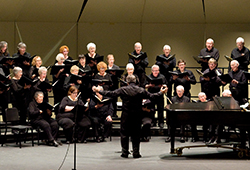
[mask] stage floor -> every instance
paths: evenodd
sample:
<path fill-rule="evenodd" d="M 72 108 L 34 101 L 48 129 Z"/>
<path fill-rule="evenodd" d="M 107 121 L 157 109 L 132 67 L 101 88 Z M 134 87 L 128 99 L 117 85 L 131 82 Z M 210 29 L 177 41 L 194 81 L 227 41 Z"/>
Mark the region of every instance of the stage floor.
<path fill-rule="evenodd" d="M 97 143 L 90 141 L 86 144 L 77 144 L 77 150 L 76 169 L 80 170 L 87 169 L 95 170 L 99 169 L 110 170 L 118 169 L 123 170 L 129 169 L 152 170 L 157 169 L 180 170 L 184 169 L 187 170 L 213 170 L 220 169 L 234 170 L 236 169 L 241 170 L 245 170 L 249 169 L 249 158 L 239 159 L 236 152 L 227 149 L 215 148 L 202 148 L 184 149 L 181 157 L 170 154 L 170 143 L 165 143 L 163 135 L 160 137 L 154 137 L 148 142 L 141 142 L 141 152 L 142 158 L 138 159 L 135 159 L 130 155 L 128 159 L 120 157 L 121 153 L 120 141 L 120 137 L 113 137 L 111 141 L 107 140 L 107 142 Z M 0 169 L 5 170 L 55 170 L 59 169 L 68 150 L 68 153 L 64 163 L 61 168 L 63 170 L 71 170 L 74 166 L 74 144 L 69 144 L 71 145 L 64 144 L 58 147 L 54 147 L 43 145 L 37 145 L 36 142 L 34 147 L 31 146 L 31 141 L 29 141 L 25 144 L 23 144 L 21 149 L 14 143 L 8 143 L 2 147 L 0 147 Z M 176 140 L 176 147 L 187 145 L 192 145 L 203 144 L 202 142 L 190 143 L 192 142 L 181 143 Z"/>

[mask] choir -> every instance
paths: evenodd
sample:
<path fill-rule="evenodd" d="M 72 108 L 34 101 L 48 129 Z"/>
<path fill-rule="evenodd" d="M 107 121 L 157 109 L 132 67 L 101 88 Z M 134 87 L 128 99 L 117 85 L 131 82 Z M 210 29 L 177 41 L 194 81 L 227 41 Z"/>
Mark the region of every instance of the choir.
<path fill-rule="evenodd" d="M 146 75 L 145 68 L 149 65 L 147 53 L 142 51 L 142 45 L 139 41 L 134 44 L 134 51 L 128 54 L 128 62 L 125 75 L 115 63 L 115 57 L 111 53 L 107 57 L 107 65 L 103 60 L 103 56 L 96 53 L 96 45 L 92 42 L 87 45 L 88 53 L 78 55 L 78 61 L 69 56 L 69 47 L 65 45 L 61 46 L 55 62 L 51 68 L 52 84 L 50 84 L 47 73 L 50 68 L 43 67 L 42 57 L 36 55 L 32 56 L 26 51 L 26 43 L 20 42 L 17 46 L 17 52 L 11 58 L 8 49 L 8 43 L 4 41 L 0 41 L 0 102 L 4 120 L 5 114 L 5 110 L 10 102 L 19 110 L 20 120 L 21 124 L 26 124 L 28 119 L 32 125 L 41 127 L 46 133 L 49 145 L 58 146 L 57 140 L 58 126 L 62 127 L 68 144 L 73 141 L 73 126 L 76 130 L 77 141 L 87 143 L 88 129 L 92 126 L 96 143 L 103 141 L 111 134 L 112 121 L 112 117 L 117 117 L 117 95 L 110 98 L 102 94 L 92 91 L 92 86 L 101 86 L 105 90 L 115 90 L 119 88 L 128 86 L 127 77 L 133 75 L 135 78 L 135 85 L 147 89 L 148 93 L 158 93 L 163 85 L 167 85 L 168 90 L 167 95 L 172 103 L 191 102 L 191 85 L 196 85 L 196 79 L 192 71 L 186 69 L 186 61 L 182 59 L 178 60 L 176 69 L 176 56 L 171 54 L 171 48 L 168 44 L 163 46 L 163 54 L 156 56 L 155 63 L 151 68 L 152 74 Z M 249 58 L 249 51 L 244 45 L 244 39 L 240 36 L 236 41 L 237 47 L 232 50 L 229 66 L 229 71 L 226 77 L 218 67 L 219 51 L 215 48 L 213 39 L 209 38 L 206 42 L 206 47 L 200 51 L 197 61 L 202 67 L 201 71 L 197 70 L 200 74 L 201 92 L 199 98 L 201 102 L 209 101 L 215 96 L 220 96 L 220 87 L 229 83 L 230 95 L 240 104 L 246 103 L 248 98 L 248 86 L 246 75 L 245 75 L 248 70 Z M 138 103 L 143 106 L 139 108 L 135 105 L 133 109 L 144 113 L 142 117 L 138 117 L 143 125 L 141 137 L 141 141 L 149 141 L 150 137 L 149 127 L 157 123 L 160 128 L 164 128 L 164 97 L 160 95 L 157 99 L 153 100 L 144 99 Z M 55 113 L 56 119 L 51 118 L 51 111 L 46 107 L 49 102 L 49 92 L 53 91 L 54 103 L 59 105 L 55 109 Z M 193 141 L 197 141 L 196 129 L 196 125 L 192 125 L 193 131 Z M 184 142 L 184 137 L 183 135 L 184 127 L 181 127 L 181 141 Z M 124 141 L 125 152 L 123 153 L 127 156 L 127 141 Z M 139 138 L 134 136 L 134 142 L 138 143 Z M 155 114 L 156 109 L 158 112 L 158 118 L 156 121 Z M 172 86 L 174 86 L 174 91 L 172 95 Z M 171 141 L 167 138 L 166 142 Z"/>

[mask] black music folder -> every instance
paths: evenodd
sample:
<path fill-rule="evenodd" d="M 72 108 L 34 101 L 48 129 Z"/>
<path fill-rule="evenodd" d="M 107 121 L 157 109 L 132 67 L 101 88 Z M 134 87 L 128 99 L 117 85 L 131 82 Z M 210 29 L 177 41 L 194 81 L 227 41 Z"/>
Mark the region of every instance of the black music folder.
<path fill-rule="evenodd" d="M 106 71 L 106 72 L 111 74 L 114 75 L 110 72 L 114 72 L 115 74 L 115 76 L 120 77 L 121 77 L 121 76 L 124 72 L 124 70 L 118 69 L 109 69 L 107 70 Z"/>
<path fill-rule="evenodd" d="M 51 103 L 46 102 L 45 104 L 44 102 L 45 107 L 50 110 L 53 111 L 60 103 L 59 102 L 54 105 L 49 104 Z"/>
<path fill-rule="evenodd" d="M 182 72 L 184 73 L 179 73 L 175 71 L 168 71 L 170 74 L 178 76 L 179 78 L 183 78 L 185 76 L 189 76 L 189 73 L 186 71 Z"/>
<path fill-rule="evenodd" d="M 111 83 L 112 82 L 107 79 L 92 79 L 93 86 L 94 85 L 101 85 L 101 86 L 105 84 L 106 85 L 110 85 Z"/>
<path fill-rule="evenodd" d="M 153 78 L 147 75 L 146 74 L 147 81 L 152 84 L 157 85 L 162 85 L 163 83 L 163 82 L 162 78 Z"/>
<path fill-rule="evenodd" d="M 71 67 L 70 65 L 55 65 L 53 66 L 52 66 L 51 70 L 50 75 L 55 75 L 60 71 L 58 70 L 64 69 L 62 73 L 66 74 L 67 72 L 69 75 Z"/>
<path fill-rule="evenodd" d="M 77 60 L 72 60 L 66 59 L 64 62 L 65 65 L 69 65 L 74 66 L 72 65 L 77 65 L 79 61 Z"/>
<path fill-rule="evenodd" d="M 87 75 L 91 75 L 92 74 L 92 70 L 84 70 L 80 68 L 79 69 L 79 74 L 81 75 L 86 74 L 83 76 Z"/>
<path fill-rule="evenodd" d="M 77 80 L 82 80 L 82 76 L 73 74 L 71 74 L 70 77 L 69 83 L 79 84 L 77 82 Z"/>
<path fill-rule="evenodd" d="M 175 58 L 175 54 L 171 55 L 168 57 L 168 58 L 164 56 L 160 55 L 159 54 L 156 58 L 156 61 L 164 62 L 168 62 L 174 59 Z"/>
<path fill-rule="evenodd" d="M 86 63 L 95 62 L 96 64 L 100 62 L 101 61 L 103 61 L 104 56 L 97 56 L 94 58 L 91 57 L 87 55 L 86 59 Z"/>
<path fill-rule="evenodd" d="M 91 98 L 96 102 L 94 103 L 105 104 L 103 105 L 110 103 L 111 101 L 111 99 L 109 98 L 103 98 L 101 101 L 100 97 L 99 99 L 97 95 L 93 95 L 95 96 Z"/>
<path fill-rule="evenodd" d="M 34 75 L 39 76 L 38 71 L 39 69 L 35 67 L 32 73 L 32 75 L 36 74 Z"/>
<path fill-rule="evenodd" d="M 250 80 L 250 72 L 244 71 L 243 71 L 247 79 Z"/>
<path fill-rule="evenodd" d="M 1 82 L 0 80 L 0 90 L 2 91 L 8 89 L 12 83 L 6 83 L 6 84 Z"/>
<path fill-rule="evenodd" d="M 43 91 L 48 89 L 52 89 L 52 85 L 49 83 L 45 81 L 42 81 L 37 87 L 41 89 Z"/>
<path fill-rule="evenodd" d="M 146 58 L 147 56 L 146 52 L 144 52 L 138 55 L 133 55 L 135 54 L 128 53 L 128 55 L 131 59 L 142 60 Z"/>
<path fill-rule="evenodd" d="M 214 70 L 210 71 L 207 73 L 205 73 L 205 74 L 200 71 L 201 70 L 196 69 L 197 73 L 201 76 L 203 77 L 207 77 L 211 78 L 217 76 L 216 72 Z"/>
<path fill-rule="evenodd" d="M 8 80 L 8 79 L 10 76 L 11 75 L 5 76 L 4 75 L 0 73 L 0 81 L 4 81 Z"/>
<path fill-rule="evenodd" d="M 8 61 L 14 61 L 16 63 L 18 61 L 19 57 L 17 56 L 11 57 L 13 56 L 9 56 L 2 58 L 2 60 L 0 62 L 0 64 L 4 64 Z"/>
<path fill-rule="evenodd" d="M 229 74 L 226 74 L 218 76 L 221 80 L 227 83 L 230 83 L 233 79 Z"/>
<path fill-rule="evenodd" d="M 208 55 L 206 56 L 193 56 L 194 59 L 198 62 L 202 62 L 202 58 L 204 60 L 205 59 L 210 60 L 208 59 L 213 58 L 213 56 Z"/>
<path fill-rule="evenodd" d="M 33 85 L 39 80 L 37 79 L 33 80 L 23 75 L 18 82 L 18 84 L 22 85 L 20 86 L 25 86 L 25 84 L 28 85 Z"/>

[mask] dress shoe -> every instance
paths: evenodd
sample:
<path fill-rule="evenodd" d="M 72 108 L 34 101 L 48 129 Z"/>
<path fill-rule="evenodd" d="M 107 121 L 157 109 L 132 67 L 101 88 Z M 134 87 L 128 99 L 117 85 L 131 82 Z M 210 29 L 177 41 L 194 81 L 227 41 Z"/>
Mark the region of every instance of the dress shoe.
<path fill-rule="evenodd" d="M 133 158 L 140 158 L 143 157 L 139 154 L 133 154 Z"/>
<path fill-rule="evenodd" d="M 170 142 L 171 141 L 171 137 L 168 136 L 165 140 L 165 142 Z"/>
<path fill-rule="evenodd" d="M 60 145 L 62 146 L 63 145 L 61 141 L 59 140 L 55 141 Z"/>
<path fill-rule="evenodd" d="M 53 146 L 58 147 L 59 144 L 54 140 L 53 141 L 49 141 L 48 144 L 49 146 Z"/>
<path fill-rule="evenodd" d="M 126 158 L 128 158 L 128 154 L 123 153 L 122 152 L 121 157 Z"/>
<path fill-rule="evenodd" d="M 184 137 L 181 137 L 180 140 L 181 143 L 185 143 L 185 141 Z"/>

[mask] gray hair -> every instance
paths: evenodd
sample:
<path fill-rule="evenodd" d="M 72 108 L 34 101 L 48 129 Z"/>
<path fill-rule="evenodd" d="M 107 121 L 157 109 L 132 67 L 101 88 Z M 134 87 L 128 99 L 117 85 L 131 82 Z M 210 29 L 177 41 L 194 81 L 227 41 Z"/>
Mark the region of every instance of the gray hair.
<path fill-rule="evenodd" d="M 96 50 L 96 45 L 93 43 L 91 42 L 87 44 L 87 48 L 88 52 L 90 47 L 94 47 Z"/>
<path fill-rule="evenodd" d="M 25 43 L 21 42 L 17 45 L 17 49 L 18 51 L 22 48 L 26 48 L 27 47 Z"/>
<path fill-rule="evenodd" d="M 233 60 L 229 63 L 231 64 L 234 63 L 238 66 L 239 66 L 239 62 L 237 60 Z"/>
<path fill-rule="evenodd" d="M 39 76 L 43 71 L 45 71 L 47 72 L 47 68 L 43 66 L 41 66 L 38 71 Z"/>
<path fill-rule="evenodd" d="M 142 44 L 140 42 L 136 42 L 134 45 L 134 47 L 137 45 L 141 46 L 142 49 Z"/>
<path fill-rule="evenodd" d="M 126 71 L 129 67 L 130 68 L 134 69 L 134 67 L 132 63 L 128 63 L 126 66 Z"/>
<path fill-rule="evenodd" d="M 179 89 L 184 91 L 184 87 L 182 85 L 178 85 L 176 88 L 177 91 Z"/>
<path fill-rule="evenodd" d="M 128 75 L 126 78 L 127 83 L 136 83 L 136 77 L 133 75 Z"/>
<path fill-rule="evenodd" d="M 43 92 L 42 91 L 39 91 L 35 92 L 34 96 L 35 100 L 38 96 L 38 95 L 42 94 L 44 96 Z"/>
<path fill-rule="evenodd" d="M 8 46 L 8 43 L 5 41 L 1 41 L 0 44 L 0 49 L 2 49 L 5 45 Z"/>
<path fill-rule="evenodd" d="M 154 64 L 151 68 L 151 72 L 153 69 L 154 68 L 158 68 L 156 69 L 160 70 L 159 66 L 155 64 L 155 66 Z"/>
<path fill-rule="evenodd" d="M 206 41 L 206 42 L 210 42 L 214 44 L 214 40 L 212 38 L 208 38 Z"/>
<path fill-rule="evenodd" d="M 236 40 L 236 43 L 241 43 L 239 42 L 244 43 L 244 39 L 242 37 L 238 37 Z"/>
<path fill-rule="evenodd" d="M 62 53 L 58 53 L 60 54 L 57 54 L 56 59 L 58 62 L 62 60 L 62 57 L 64 61 L 64 55 Z"/>
<path fill-rule="evenodd" d="M 13 70 L 13 72 L 14 76 L 18 74 L 19 71 L 22 71 L 22 68 L 18 67 L 14 67 Z"/>
<path fill-rule="evenodd" d="M 167 49 L 171 50 L 171 47 L 168 45 L 164 45 L 163 50 Z"/>
<path fill-rule="evenodd" d="M 199 92 L 198 97 L 202 96 L 206 95 L 205 96 L 207 95 L 203 92 Z"/>

